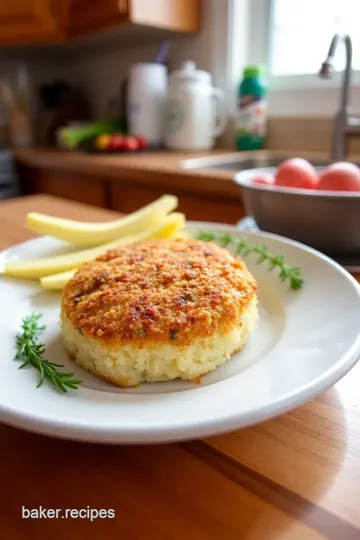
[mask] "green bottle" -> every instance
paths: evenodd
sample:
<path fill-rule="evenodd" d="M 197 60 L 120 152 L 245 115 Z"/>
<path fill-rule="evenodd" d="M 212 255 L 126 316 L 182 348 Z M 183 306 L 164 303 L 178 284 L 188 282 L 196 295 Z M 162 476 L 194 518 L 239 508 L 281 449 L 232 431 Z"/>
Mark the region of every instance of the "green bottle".
<path fill-rule="evenodd" d="M 239 150 L 257 150 L 263 148 L 266 133 L 267 119 L 267 83 L 261 66 L 246 66 L 243 72 L 243 79 L 239 85 L 236 116 L 236 148 Z"/>

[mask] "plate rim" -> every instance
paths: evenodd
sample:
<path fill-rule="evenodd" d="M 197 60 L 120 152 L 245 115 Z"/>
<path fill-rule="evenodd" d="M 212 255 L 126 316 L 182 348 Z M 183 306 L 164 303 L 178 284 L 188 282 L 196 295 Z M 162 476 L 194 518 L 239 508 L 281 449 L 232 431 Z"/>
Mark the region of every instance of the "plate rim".
<path fill-rule="evenodd" d="M 0 418 L 3 423 L 29 431 L 60 438 L 90 442 L 122 444 L 151 444 L 171 442 L 177 442 L 213 436 L 254 425 L 290 411 L 312 399 L 332 386 L 350 371 L 357 362 L 360 356 L 360 330 L 357 338 L 350 349 L 340 356 L 338 362 L 330 367 L 318 377 L 273 401 L 270 405 L 264 404 L 255 409 L 234 413 L 228 418 L 212 418 L 196 424 L 183 425 L 182 427 L 158 426 L 146 432 L 143 428 L 137 429 L 114 426 L 95 427 L 88 423 L 67 424 L 60 419 L 35 418 L 34 414 L 21 412 L 0 402 Z M 335 268 L 355 287 L 360 299 L 360 285 L 354 277 L 338 263 L 326 255 L 304 244 L 276 234 L 261 232 L 241 231 L 233 225 L 202 221 L 187 221 L 188 226 L 199 228 L 205 227 L 226 230 L 233 232 L 240 236 L 255 236 L 277 240 L 295 247 L 319 257 Z M 0 262 L 10 250 L 41 241 L 45 236 L 40 236 L 12 246 L 0 251 Z"/>

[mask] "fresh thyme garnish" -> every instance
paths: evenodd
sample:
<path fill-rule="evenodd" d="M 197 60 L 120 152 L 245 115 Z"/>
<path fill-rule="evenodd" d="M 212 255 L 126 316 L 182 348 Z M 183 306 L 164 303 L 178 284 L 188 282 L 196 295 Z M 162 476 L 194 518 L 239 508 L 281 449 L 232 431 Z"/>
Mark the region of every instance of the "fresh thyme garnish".
<path fill-rule="evenodd" d="M 303 287 L 304 281 L 301 275 L 301 271 L 299 267 L 289 267 L 285 262 L 283 255 L 277 255 L 270 253 L 265 245 L 255 244 L 250 243 L 245 237 L 237 237 L 229 233 L 215 234 L 210 231 L 200 231 L 196 236 L 198 240 L 207 241 L 212 241 L 218 243 L 221 247 L 226 247 L 232 244 L 235 248 L 236 254 L 246 257 L 247 256 L 254 253 L 258 255 L 257 264 L 267 262 L 269 271 L 271 271 L 275 268 L 279 268 L 279 277 L 282 282 L 288 280 L 292 289 L 299 289 Z"/>
<path fill-rule="evenodd" d="M 43 358 L 43 354 L 45 350 L 44 344 L 39 343 L 39 334 L 46 329 L 46 326 L 38 324 L 42 315 L 34 313 L 22 320 L 21 328 L 22 332 L 16 336 L 16 340 L 17 352 L 14 359 L 23 359 L 24 361 L 19 368 L 20 369 L 30 365 L 34 367 L 40 372 L 40 376 L 37 388 L 41 386 L 46 378 L 50 380 L 52 384 L 62 392 L 66 393 L 70 389 L 77 390 L 82 381 L 73 378 L 75 374 L 64 372 L 58 369 L 65 366 L 51 362 Z"/>

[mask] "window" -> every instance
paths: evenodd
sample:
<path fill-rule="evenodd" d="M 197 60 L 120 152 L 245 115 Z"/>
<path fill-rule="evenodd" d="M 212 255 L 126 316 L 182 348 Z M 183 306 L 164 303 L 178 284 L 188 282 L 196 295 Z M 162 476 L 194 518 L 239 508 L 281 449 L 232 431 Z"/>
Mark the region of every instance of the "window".
<path fill-rule="evenodd" d="M 333 117 L 340 105 L 340 89 L 342 85 L 345 53 L 345 47 L 341 43 L 336 51 L 334 65 L 338 72 L 329 80 L 320 79 L 317 75 L 327 54 L 333 34 L 337 32 L 350 34 L 353 46 L 353 53 L 350 104 L 355 114 L 360 113 L 360 93 L 358 89 L 360 85 L 360 0 L 205 0 L 212 8 L 212 16 L 213 26 L 211 36 L 212 48 L 216 51 L 213 60 L 214 81 L 226 90 L 230 111 L 235 110 L 235 101 L 236 89 L 242 74 L 243 67 L 247 64 L 265 64 L 269 86 L 269 112 L 271 116 Z"/>
<path fill-rule="evenodd" d="M 350 34 L 353 45 L 353 69 L 360 69 L 360 34 L 359 30 L 360 18 L 360 0 L 272 0 L 272 15 L 270 19 L 270 42 L 268 63 L 269 71 L 272 76 L 286 76 L 317 73 L 326 56 L 332 36 L 337 32 Z M 336 52 L 334 65 L 337 70 L 343 69 L 345 61 L 344 47 L 340 45 Z"/>

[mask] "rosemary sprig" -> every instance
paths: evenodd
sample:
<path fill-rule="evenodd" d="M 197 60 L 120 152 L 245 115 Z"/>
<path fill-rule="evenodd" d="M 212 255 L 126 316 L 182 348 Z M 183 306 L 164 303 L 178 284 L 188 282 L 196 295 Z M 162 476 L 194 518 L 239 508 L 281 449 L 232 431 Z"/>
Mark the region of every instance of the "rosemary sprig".
<path fill-rule="evenodd" d="M 19 369 L 23 368 L 29 365 L 33 366 L 40 372 L 40 376 L 37 388 L 41 386 L 47 377 L 55 387 L 62 392 L 67 393 L 68 389 L 72 389 L 77 390 L 82 381 L 73 378 L 75 374 L 64 372 L 58 369 L 65 366 L 51 362 L 43 357 L 45 349 L 44 344 L 39 343 L 39 334 L 46 329 L 46 326 L 38 324 L 42 315 L 34 313 L 22 319 L 21 329 L 21 333 L 16 336 L 16 342 L 17 352 L 14 359 L 20 359 L 24 360 Z"/>
<path fill-rule="evenodd" d="M 250 243 L 245 237 L 237 237 L 227 232 L 222 234 L 215 234 L 210 231 L 201 231 L 196 235 L 197 239 L 204 241 L 212 241 L 218 243 L 221 247 L 226 247 L 233 244 L 235 247 L 236 254 L 245 257 L 253 253 L 258 254 L 257 264 L 267 262 L 269 271 L 271 271 L 275 268 L 279 268 L 279 277 L 282 282 L 288 280 L 292 289 L 299 289 L 303 287 L 304 281 L 301 275 L 301 271 L 299 267 L 290 267 L 285 263 L 284 256 L 272 254 L 265 245 L 255 244 Z"/>

